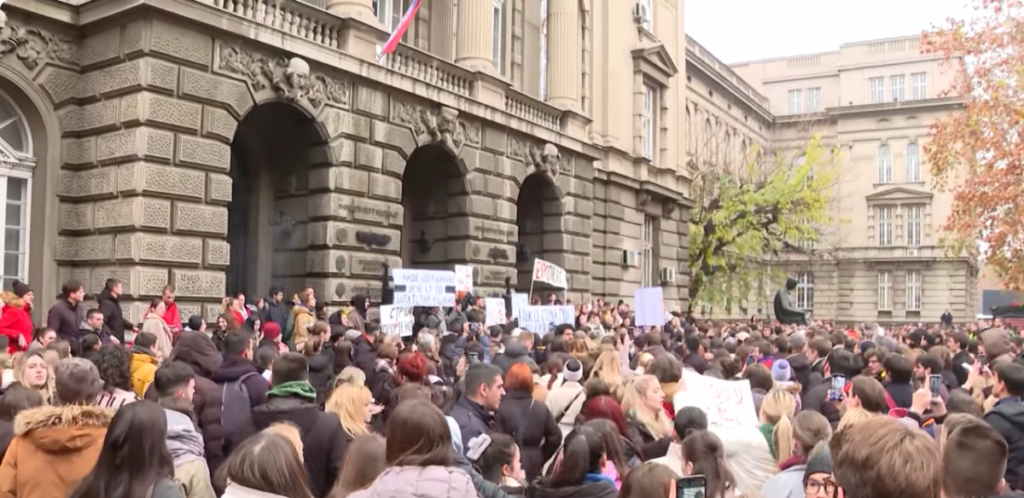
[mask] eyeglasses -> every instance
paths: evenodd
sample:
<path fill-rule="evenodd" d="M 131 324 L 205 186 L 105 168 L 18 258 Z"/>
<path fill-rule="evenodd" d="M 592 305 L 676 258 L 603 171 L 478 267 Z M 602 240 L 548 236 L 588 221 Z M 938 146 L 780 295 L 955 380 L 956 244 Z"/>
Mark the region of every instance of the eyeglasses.
<path fill-rule="evenodd" d="M 825 495 L 831 497 L 836 496 L 837 485 L 835 481 L 829 478 L 819 479 L 811 478 L 807 480 L 805 487 L 805 492 L 806 496 L 811 497 L 818 496 L 823 490 Z"/>

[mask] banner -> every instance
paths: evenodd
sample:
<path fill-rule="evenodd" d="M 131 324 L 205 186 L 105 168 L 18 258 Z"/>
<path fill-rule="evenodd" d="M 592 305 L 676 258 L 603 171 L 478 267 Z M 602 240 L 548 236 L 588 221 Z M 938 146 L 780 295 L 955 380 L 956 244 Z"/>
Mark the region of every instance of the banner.
<path fill-rule="evenodd" d="M 393 336 L 407 337 L 412 335 L 412 328 L 415 320 L 413 315 L 413 311 L 411 307 L 404 307 L 389 305 L 382 305 L 380 308 L 380 321 L 382 333 Z"/>
<path fill-rule="evenodd" d="M 451 271 L 400 269 L 393 269 L 392 274 L 394 281 L 394 305 L 399 306 L 451 307 L 455 305 L 455 272 Z"/>
<path fill-rule="evenodd" d="M 651 288 L 642 288 L 634 291 L 635 320 L 635 325 L 639 327 L 656 326 L 661 326 L 665 324 L 663 292 L 662 287 L 653 287 Z"/>
<path fill-rule="evenodd" d="M 471 293 L 473 289 L 473 267 L 466 265 L 455 265 L 455 289 L 457 293 Z"/>
<path fill-rule="evenodd" d="M 565 270 L 549 262 L 539 259 L 535 259 L 533 274 L 534 281 L 547 283 L 552 286 L 564 289 L 568 287 L 566 274 Z"/>
<path fill-rule="evenodd" d="M 529 306 L 529 296 L 524 293 L 513 293 L 511 297 L 511 302 L 512 310 L 511 317 L 514 319 L 519 317 L 519 310 L 528 306 Z"/>
<path fill-rule="evenodd" d="M 694 406 L 701 409 L 706 414 L 711 429 L 720 430 L 732 430 L 743 427 L 758 427 L 758 417 L 753 400 L 749 380 L 729 381 L 703 376 L 691 370 L 683 369 L 686 390 L 678 393 L 675 399 L 685 401 L 674 405 L 677 412 L 685 406 Z"/>
<path fill-rule="evenodd" d="M 507 316 L 505 302 L 504 298 L 484 298 L 484 304 L 486 313 L 485 324 L 488 327 L 495 325 L 503 325 L 507 323 Z"/>
<path fill-rule="evenodd" d="M 539 305 L 521 307 L 518 311 L 519 327 L 535 333 L 544 334 L 553 329 L 558 325 L 565 324 L 575 325 L 575 308 L 572 306 L 550 306 Z"/>

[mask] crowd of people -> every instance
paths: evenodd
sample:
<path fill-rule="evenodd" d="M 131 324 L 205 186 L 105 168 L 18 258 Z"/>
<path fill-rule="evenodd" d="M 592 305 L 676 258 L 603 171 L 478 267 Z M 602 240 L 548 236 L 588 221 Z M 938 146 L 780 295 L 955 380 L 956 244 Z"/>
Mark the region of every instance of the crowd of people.
<path fill-rule="evenodd" d="M 249 303 L 242 294 L 226 297 L 222 314 L 208 325 L 197 315 L 181 320 L 171 286 L 152 302 L 139 325 L 125 319 L 119 301 L 123 284 L 111 278 L 91 308 L 80 283 L 68 281 L 39 329 L 30 318 L 35 293 L 20 281 L 2 295 L 3 394 L 0 398 L 0 498 L 231 498 L 456 497 L 613 498 L 690 498 L 680 483 L 700 482 L 699 495 L 711 498 L 967 498 L 1024 495 L 1024 465 L 1024 338 L 997 322 L 883 327 L 872 324 L 843 327 L 817 322 L 805 327 L 753 319 L 748 323 L 718 323 L 671 311 L 661 327 L 633 327 L 630 306 L 597 301 L 579 305 L 577 322 L 538 332 L 519 328 L 516 323 L 486 327 L 483 300 L 470 298 L 449 309 L 417 309 L 411 336 L 382 335 L 365 295 L 329 315 L 308 287 L 287 300 L 279 289 Z M 725 425 L 717 409 L 705 411 L 707 393 L 686 389 L 692 374 L 747 385 L 757 424 Z"/>

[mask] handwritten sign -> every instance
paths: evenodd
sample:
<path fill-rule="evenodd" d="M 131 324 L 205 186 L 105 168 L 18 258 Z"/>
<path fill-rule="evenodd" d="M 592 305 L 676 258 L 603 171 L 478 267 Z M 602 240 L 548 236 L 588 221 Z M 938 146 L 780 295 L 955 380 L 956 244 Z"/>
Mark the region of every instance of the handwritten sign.
<path fill-rule="evenodd" d="M 507 318 L 505 302 L 504 298 L 484 298 L 484 304 L 486 312 L 485 321 L 485 325 L 488 327 L 495 325 L 503 325 L 507 323 Z"/>
<path fill-rule="evenodd" d="M 455 305 L 455 272 L 451 271 L 400 269 L 393 269 L 392 274 L 395 286 L 394 305 L 409 307 L 416 306 L 439 307 L 451 307 Z"/>
<path fill-rule="evenodd" d="M 574 325 L 575 319 L 575 310 L 573 306 L 527 306 L 519 308 L 519 327 L 537 333 L 544 334 L 562 324 L 567 324 Z"/>
<path fill-rule="evenodd" d="M 634 290 L 634 301 L 636 310 L 635 321 L 635 325 L 640 327 L 653 326 L 660 326 L 665 325 L 663 292 L 661 287 L 653 287 L 651 288 L 643 288 Z"/>
<path fill-rule="evenodd" d="M 555 287 L 565 289 L 568 287 L 566 274 L 565 270 L 549 262 L 539 259 L 535 259 L 533 274 L 533 280 L 535 281 L 547 283 Z"/>
<path fill-rule="evenodd" d="M 468 265 L 455 265 L 455 288 L 456 292 L 472 293 L 473 288 L 473 267 Z"/>
<path fill-rule="evenodd" d="M 513 293 L 511 299 L 512 311 L 511 316 L 513 319 L 519 317 L 519 310 L 528 306 L 529 306 L 529 296 L 524 293 Z"/>
<path fill-rule="evenodd" d="M 381 330 L 384 334 L 399 337 L 407 337 L 412 335 L 412 329 L 414 322 L 413 311 L 411 307 L 403 307 L 391 305 L 382 305 L 380 308 L 380 314 Z"/>
<path fill-rule="evenodd" d="M 704 376 L 690 370 L 683 370 L 686 389 L 686 398 L 691 405 L 700 408 L 707 416 L 710 428 L 716 430 L 731 430 L 743 427 L 756 427 L 758 423 L 758 417 L 753 400 L 749 381 L 727 381 Z M 677 406 L 677 410 L 683 407 Z"/>

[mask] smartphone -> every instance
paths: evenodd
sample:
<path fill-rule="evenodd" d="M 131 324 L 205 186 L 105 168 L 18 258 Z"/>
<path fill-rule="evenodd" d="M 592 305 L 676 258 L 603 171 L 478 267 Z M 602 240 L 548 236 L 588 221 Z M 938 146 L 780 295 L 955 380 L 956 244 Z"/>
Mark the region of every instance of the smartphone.
<path fill-rule="evenodd" d="M 470 364 L 474 364 L 479 362 L 478 353 L 472 352 L 468 353 L 467 352 L 468 359 Z"/>
<path fill-rule="evenodd" d="M 976 358 L 977 362 L 983 367 L 986 366 L 986 355 L 983 353 L 977 353 Z"/>
<path fill-rule="evenodd" d="M 929 376 L 929 386 L 931 393 L 932 397 L 939 397 L 939 391 L 942 380 L 942 376 L 933 374 Z"/>
<path fill-rule="evenodd" d="M 750 354 L 749 356 L 748 354 L 746 361 L 746 365 L 749 366 L 754 364 L 757 362 L 757 358 L 754 354 Z"/>
<path fill-rule="evenodd" d="M 676 480 L 676 498 L 704 498 L 706 493 L 706 478 L 701 474 L 696 476 L 692 476 L 680 478 Z"/>
<path fill-rule="evenodd" d="M 846 379 L 844 375 L 833 374 L 832 379 L 831 388 L 828 392 L 828 397 L 829 401 L 842 401 L 842 394 L 845 388 L 846 383 Z"/>

